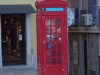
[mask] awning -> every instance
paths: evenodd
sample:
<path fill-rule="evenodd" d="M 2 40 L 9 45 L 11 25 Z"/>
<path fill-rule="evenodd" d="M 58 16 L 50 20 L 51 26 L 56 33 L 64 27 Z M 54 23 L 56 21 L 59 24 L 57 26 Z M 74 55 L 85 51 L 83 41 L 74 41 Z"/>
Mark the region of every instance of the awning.
<path fill-rule="evenodd" d="M 28 4 L 24 5 L 0 5 L 0 14 L 22 14 L 35 13 L 36 12 L 32 6 Z"/>

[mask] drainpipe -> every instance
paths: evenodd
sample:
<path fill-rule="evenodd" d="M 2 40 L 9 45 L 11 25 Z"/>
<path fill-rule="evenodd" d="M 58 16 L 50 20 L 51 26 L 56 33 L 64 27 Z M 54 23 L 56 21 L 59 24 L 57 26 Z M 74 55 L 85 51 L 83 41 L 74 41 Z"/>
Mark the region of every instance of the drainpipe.
<path fill-rule="evenodd" d="M 81 14 L 80 10 L 84 9 L 83 8 L 83 0 L 79 0 L 79 6 L 78 4 L 79 8 L 79 18 L 78 23 L 79 21 L 79 26 L 81 26 Z"/>

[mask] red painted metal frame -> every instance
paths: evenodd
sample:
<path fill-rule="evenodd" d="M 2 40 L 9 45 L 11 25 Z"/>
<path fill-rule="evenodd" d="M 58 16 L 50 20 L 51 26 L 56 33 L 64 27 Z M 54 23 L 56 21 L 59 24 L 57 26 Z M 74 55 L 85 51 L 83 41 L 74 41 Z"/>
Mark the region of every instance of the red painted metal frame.
<path fill-rule="evenodd" d="M 38 62 L 37 60 L 38 66 L 38 75 L 68 75 L 68 52 L 67 37 L 68 39 L 67 34 L 68 34 L 67 29 L 67 19 L 66 15 L 67 17 L 66 9 L 67 3 L 63 1 L 59 1 L 61 0 L 57 1 L 57 0 L 51 1 L 47 0 L 47 1 L 40 2 L 36 2 L 37 12 L 38 11 L 39 8 L 41 10 L 38 12 L 37 13 L 36 16 L 37 34 L 37 54 Z M 45 22 L 48 18 L 50 21 L 50 23 L 52 19 L 61 19 L 61 41 L 62 49 L 61 47 L 62 52 L 62 56 L 61 57 L 62 63 L 60 64 L 54 63 L 56 64 L 47 64 L 47 60 L 48 60 L 46 55 L 47 55 L 46 51 L 47 53 L 46 44 L 47 46 L 46 38 L 47 34 L 46 33 L 46 24 Z M 56 12 L 42 12 L 42 8 L 46 8 L 44 7 L 60 7 L 64 8 L 64 11 Z M 52 59 L 55 58 L 55 59 L 57 63 L 57 59 L 60 58 L 56 55 L 56 57 L 54 57 L 51 56 L 50 54 L 51 57 L 49 58 L 51 58 L 50 62 L 52 62 L 51 60 L 54 60 Z M 55 24 L 56 32 L 56 38 L 58 34 L 57 31 L 57 24 Z M 51 27 L 51 22 L 50 25 L 50 37 L 52 36 L 51 29 L 52 25 Z M 56 46 L 56 48 L 55 50 L 57 55 L 57 50 L 59 50 L 58 46 L 57 48 Z M 57 44 L 59 41 L 56 41 L 55 43 L 56 45 L 57 47 Z M 50 48 L 51 51 L 54 51 L 52 50 L 54 49 Z M 51 42 L 50 40 L 50 44 L 51 46 Z M 50 39 L 51 41 L 51 38 Z"/>

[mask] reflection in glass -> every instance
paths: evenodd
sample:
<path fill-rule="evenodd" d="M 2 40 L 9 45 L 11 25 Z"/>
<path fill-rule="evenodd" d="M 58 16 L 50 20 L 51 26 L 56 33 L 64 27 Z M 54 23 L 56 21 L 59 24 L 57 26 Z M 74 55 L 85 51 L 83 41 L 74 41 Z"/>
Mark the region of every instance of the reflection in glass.
<path fill-rule="evenodd" d="M 57 26 L 61 26 L 61 19 L 56 19 L 57 25 Z"/>
<path fill-rule="evenodd" d="M 46 27 L 46 33 L 49 34 L 50 34 L 50 27 Z"/>
<path fill-rule="evenodd" d="M 56 19 L 52 19 L 51 21 L 51 25 L 54 26 L 56 23 Z"/>
<path fill-rule="evenodd" d="M 61 33 L 61 26 L 58 26 L 57 29 L 57 33 Z"/>
<path fill-rule="evenodd" d="M 62 41 L 61 28 L 61 19 L 57 18 L 59 19 L 46 19 L 46 46 L 47 52 L 46 50 L 47 62 L 48 66 L 50 64 L 62 64 L 62 58 L 61 60 L 62 56 L 62 44 L 61 39 Z"/>
<path fill-rule="evenodd" d="M 46 19 L 46 26 L 50 26 L 50 19 Z"/>
<path fill-rule="evenodd" d="M 24 14 L 20 15 L 16 15 L 12 14 L 13 15 L 9 14 L 8 15 L 6 14 L 2 14 L 1 17 L 1 36 L 2 40 L 1 42 L 2 50 L 1 48 L 2 52 L 2 62 L 4 66 L 7 65 L 5 66 L 14 65 L 19 65 L 26 64 L 26 49 L 25 45 L 26 41 L 25 36 L 26 38 L 25 33 L 26 35 L 25 31 L 26 27 L 25 26 L 25 16 Z"/>
<path fill-rule="evenodd" d="M 52 41 L 55 41 L 56 39 L 56 34 L 52 34 Z"/>
<path fill-rule="evenodd" d="M 63 39 L 61 38 L 61 34 L 58 34 L 57 36 L 57 40 L 61 41 L 59 40 Z"/>
<path fill-rule="evenodd" d="M 52 42 L 51 46 L 53 50 L 54 49 L 56 48 L 56 43 Z"/>
<path fill-rule="evenodd" d="M 55 33 L 56 31 L 56 27 L 51 27 L 52 33 Z"/>
<path fill-rule="evenodd" d="M 50 35 L 46 35 L 46 41 L 49 42 L 50 40 Z"/>
<path fill-rule="evenodd" d="M 51 48 L 50 43 L 47 43 L 46 46 L 47 49 L 50 49 Z"/>

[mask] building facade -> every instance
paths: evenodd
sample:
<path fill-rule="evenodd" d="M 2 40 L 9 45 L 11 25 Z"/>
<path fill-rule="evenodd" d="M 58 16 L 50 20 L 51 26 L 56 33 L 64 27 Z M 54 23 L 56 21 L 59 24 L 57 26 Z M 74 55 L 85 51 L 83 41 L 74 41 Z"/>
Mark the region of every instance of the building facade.
<path fill-rule="evenodd" d="M 78 9 L 79 14 L 76 14 L 80 17 L 78 17 L 78 21 L 77 21 L 78 23 L 73 25 L 69 27 L 69 41 L 70 57 L 70 71 L 71 75 L 99 75 L 100 73 L 99 74 L 100 69 L 99 65 L 100 65 L 99 59 L 100 55 L 100 40 L 99 42 L 100 38 L 100 30 L 99 32 L 100 28 L 99 25 L 100 25 L 99 21 L 100 15 L 99 17 L 99 12 L 100 8 L 99 10 L 100 3 L 99 5 L 100 0 L 79 0 Z M 90 16 L 88 15 L 92 15 L 91 23 L 90 25 L 90 21 L 87 18 L 87 16 Z M 76 19 L 77 19 L 76 15 L 75 18 Z"/>
<path fill-rule="evenodd" d="M 11 67 L 15 66 L 16 67 L 33 67 L 37 69 L 37 51 L 36 47 L 37 49 L 36 42 L 36 20 L 35 11 L 36 13 L 35 8 L 35 1 L 37 0 L 20 0 L 22 1 L 18 0 L 12 0 L 8 1 L 4 0 L 1 0 L 0 3 L 0 41 L 1 39 L 0 46 L 0 68 Z"/>

